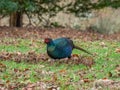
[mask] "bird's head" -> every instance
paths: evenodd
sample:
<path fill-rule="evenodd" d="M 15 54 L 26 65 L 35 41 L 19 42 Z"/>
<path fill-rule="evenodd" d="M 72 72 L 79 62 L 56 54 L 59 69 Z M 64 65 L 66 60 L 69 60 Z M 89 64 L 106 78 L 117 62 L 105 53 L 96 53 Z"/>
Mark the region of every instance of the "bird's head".
<path fill-rule="evenodd" d="M 44 43 L 48 44 L 49 43 L 53 40 L 50 38 L 45 38 L 44 41 Z"/>

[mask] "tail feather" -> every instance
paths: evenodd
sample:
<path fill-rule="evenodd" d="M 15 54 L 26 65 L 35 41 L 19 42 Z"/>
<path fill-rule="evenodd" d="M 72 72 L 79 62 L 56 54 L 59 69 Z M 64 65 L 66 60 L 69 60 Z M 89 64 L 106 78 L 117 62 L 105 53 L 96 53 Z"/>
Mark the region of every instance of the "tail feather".
<path fill-rule="evenodd" d="M 93 55 L 93 54 L 82 48 L 74 45 L 74 48 L 82 51 L 91 55 Z"/>

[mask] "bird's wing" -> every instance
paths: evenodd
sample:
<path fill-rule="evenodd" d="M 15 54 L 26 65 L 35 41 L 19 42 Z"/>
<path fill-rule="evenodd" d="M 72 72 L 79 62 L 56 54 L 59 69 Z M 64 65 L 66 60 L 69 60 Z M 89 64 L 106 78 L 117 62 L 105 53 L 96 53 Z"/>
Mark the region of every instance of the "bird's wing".
<path fill-rule="evenodd" d="M 66 40 L 68 39 L 62 38 L 54 40 L 54 43 L 56 47 L 61 48 L 66 47 L 70 45 L 68 41 Z"/>

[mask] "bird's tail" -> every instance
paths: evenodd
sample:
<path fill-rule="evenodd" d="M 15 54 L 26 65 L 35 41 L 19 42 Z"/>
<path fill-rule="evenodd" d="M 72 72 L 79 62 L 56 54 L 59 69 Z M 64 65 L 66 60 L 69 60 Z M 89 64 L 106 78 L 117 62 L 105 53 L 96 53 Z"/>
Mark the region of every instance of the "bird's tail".
<path fill-rule="evenodd" d="M 74 45 L 74 48 L 82 51 L 91 55 L 93 55 L 93 54 L 82 48 Z"/>

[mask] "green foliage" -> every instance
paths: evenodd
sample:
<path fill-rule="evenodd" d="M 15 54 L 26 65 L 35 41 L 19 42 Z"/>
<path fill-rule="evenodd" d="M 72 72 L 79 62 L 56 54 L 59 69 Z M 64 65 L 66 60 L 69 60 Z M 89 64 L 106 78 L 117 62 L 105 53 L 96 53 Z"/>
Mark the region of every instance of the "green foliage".
<path fill-rule="evenodd" d="M 56 4 L 60 1 L 58 0 L 39 0 L 41 1 L 37 0 L 1 0 L 0 3 L 0 13 L 3 14 L 8 14 L 12 13 L 16 11 L 30 14 L 33 13 L 31 14 L 36 14 L 41 15 L 45 13 L 49 14 L 50 12 L 52 17 L 52 15 L 56 15 L 54 14 L 59 11 L 61 9 L 63 9 L 58 5 Z"/>
<path fill-rule="evenodd" d="M 110 7 L 116 8 L 120 7 L 120 1 L 118 0 L 99 0 L 99 3 L 95 6 L 94 4 L 95 8 L 99 8 Z"/>
<path fill-rule="evenodd" d="M 74 2 L 70 4 L 71 5 L 67 8 L 67 12 L 72 13 L 73 13 L 77 16 L 79 17 L 83 16 L 82 17 L 87 15 L 84 14 L 88 13 L 93 9 L 100 9 L 106 7 L 111 7 L 116 8 L 120 7 L 120 0 L 97 0 L 99 1 L 95 0 L 97 1 L 87 0 L 75 0 Z"/>
<path fill-rule="evenodd" d="M 68 12 L 75 13 L 75 15 L 80 16 L 82 15 L 79 13 L 82 13 L 90 11 L 92 9 L 99 9 L 104 7 L 109 6 L 116 8 L 120 7 L 120 1 L 118 0 L 98 0 L 98 2 L 96 2 L 89 0 L 76 0 L 69 3 L 65 5 L 60 5 L 61 2 L 65 2 L 64 1 L 58 0 L 0 0 L 0 13 L 2 14 L 6 13 L 4 14 L 8 14 L 16 11 L 22 11 L 24 13 L 29 13 L 27 12 L 31 13 L 30 12 L 40 15 L 41 15 L 45 13 L 51 13 L 51 17 L 53 14 L 53 16 L 57 14 L 56 13 L 64 9 L 65 7 L 65 11 Z"/>
<path fill-rule="evenodd" d="M 73 13 L 75 13 L 76 16 L 83 16 L 84 12 L 87 12 L 91 10 L 92 8 L 92 2 L 89 0 L 75 0 L 75 2 L 74 3 L 70 3 L 72 4 L 68 7 L 67 11 Z"/>
<path fill-rule="evenodd" d="M 31 1 L 27 0 L 29 1 L 24 1 L 26 0 L 23 1 L 24 5 L 22 8 L 24 8 L 22 9 L 28 12 L 34 12 L 37 8 L 35 4 L 35 2 Z"/>
<path fill-rule="evenodd" d="M 18 10 L 18 3 L 8 0 L 0 0 L 0 14 L 7 14 L 12 13 Z"/>

